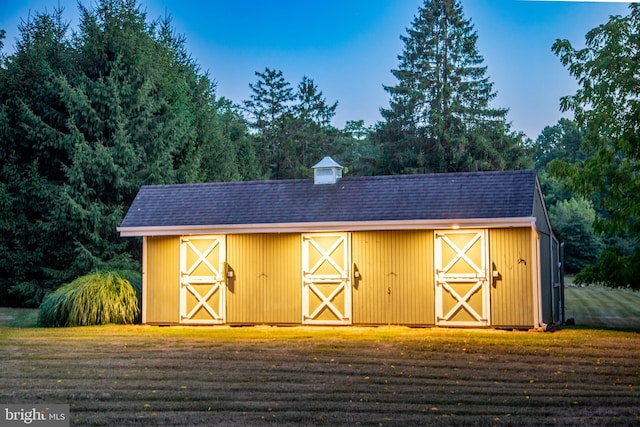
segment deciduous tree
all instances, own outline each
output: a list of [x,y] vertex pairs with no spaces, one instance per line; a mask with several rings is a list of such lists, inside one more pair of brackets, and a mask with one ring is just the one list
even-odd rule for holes
[[[613,16],[605,23],[588,32],[585,38],[585,48],[575,49],[568,40],[556,40],[552,49],[577,80],[580,86],[574,95],[566,96],[561,99],[561,108],[565,111],[573,111],[577,123],[585,131],[582,150],[590,155],[585,160],[574,163],[555,161],[551,168],[556,175],[566,178],[573,188],[585,196],[594,200],[605,215],[595,223],[600,230],[612,233],[631,234],[637,243],[640,238],[640,119],[640,77],[637,72],[640,58],[640,5],[631,4],[629,16]],[[611,260],[619,259],[619,269],[629,269],[631,258],[620,253],[602,260],[610,267]],[[627,283],[613,283],[617,286],[631,286],[640,290],[640,282],[635,278]],[[610,278],[592,276],[590,280],[612,284]],[[619,274],[620,278],[630,278],[630,274]],[[594,268],[593,272],[609,270]],[[636,246],[636,261],[640,250]]]
[[601,237],[594,232],[593,225],[596,215],[591,202],[581,197],[573,197],[567,200],[558,201],[548,208],[551,222],[558,234],[558,238],[565,244],[565,270],[569,273],[576,273],[597,260],[603,249],[603,242]]

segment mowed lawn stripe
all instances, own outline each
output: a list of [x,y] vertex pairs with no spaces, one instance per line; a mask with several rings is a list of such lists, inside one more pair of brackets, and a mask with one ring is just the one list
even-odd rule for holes
[[640,331],[640,293],[627,289],[612,289],[599,286],[590,286],[586,287],[569,287],[565,289],[565,310],[567,318],[574,318],[577,325],[589,327],[603,327],[623,329],[630,329]]
[[634,424],[640,422],[638,384],[640,375],[636,358],[640,350],[640,338],[634,333],[566,329],[552,334],[513,332],[394,328],[360,328],[357,333],[345,328],[311,330],[304,328],[247,328],[243,329],[124,327],[76,328],[61,330],[1,330],[0,355],[4,367],[0,375],[0,402],[7,403],[42,401],[71,404],[73,425],[262,425],[404,425],[408,424],[579,425]]
[[[591,385],[586,389],[585,384],[577,385],[570,381],[552,382],[541,380],[534,383],[524,382],[517,384],[499,381],[481,382],[469,380],[462,384],[460,380],[439,382],[440,383],[422,381],[410,384],[391,384],[387,382],[367,382],[345,381],[339,384],[333,383],[329,377],[324,383],[304,383],[304,378],[294,384],[275,381],[259,386],[249,382],[226,387],[224,385],[190,384],[189,389],[169,388],[146,383],[142,384],[134,380],[123,384],[107,381],[92,381],[96,390],[87,390],[86,381],[74,380],[65,380],[56,387],[45,381],[8,381],[4,384],[9,387],[28,387],[32,389],[24,393],[25,397],[42,399],[53,397],[71,400],[114,400],[121,399],[145,401],[150,400],[180,400],[187,396],[191,400],[207,400],[216,394],[216,401],[233,401],[239,395],[249,394],[263,398],[273,393],[292,401],[306,400],[310,395],[318,397],[323,396],[329,401],[340,401],[344,395],[377,393],[383,396],[387,393],[389,398],[381,398],[385,401],[391,402],[396,399],[390,394],[401,393],[422,392],[430,394],[445,391],[448,399],[453,395],[460,395],[466,402],[483,402],[488,395],[493,399],[512,398],[514,393],[531,395],[589,397],[596,399],[607,396],[617,396],[631,388],[626,381],[611,384]],[[422,395],[408,395],[402,402],[422,402]],[[15,396],[21,393],[10,393]]]

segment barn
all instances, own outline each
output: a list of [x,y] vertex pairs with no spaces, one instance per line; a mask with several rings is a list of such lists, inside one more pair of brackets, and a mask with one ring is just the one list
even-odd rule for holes
[[342,177],[343,167],[328,156],[314,166],[314,179],[142,186],[118,230],[122,237],[142,237],[143,323],[159,325],[186,324],[213,325],[293,324],[312,325],[397,325],[459,327],[533,328],[563,321],[563,293],[559,245],[549,221],[535,170],[359,177]]

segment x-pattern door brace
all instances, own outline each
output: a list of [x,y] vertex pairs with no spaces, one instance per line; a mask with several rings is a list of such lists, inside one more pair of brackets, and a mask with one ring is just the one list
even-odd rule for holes
[[308,285],[309,289],[312,290],[315,295],[322,300],[322,301],[314,311],[314,312],[306,316],[310,319],[313,319],[326,307],[333,312],[333,313],[338,319],[342,319],[344,315],[332,302],[332,301],[338,294],[344,290],[345,283],[344,282],[336,287],[328,296],[316,287],[314,283],[310,282]]
[[201,306],[209,313],[213,319],[220,320],[221,318],[215,310],[209,305],[207,301],[221,288],[219,283],[214,284],[209,290],[203,298],[191,285],[187,283],[184,285],[189,292],[199,301],[185,317],[183,318],[190,319],[197,313]]
[[307,240],[322,256],[310,270],[304,274],[311,275],[319,269],[322,264],[326,261],[332,265],[336,270],[342,278],[346,277],[346,271],[333,260],[331,256],[335,251],[345,240],[343,236],[340,236],[334,243],[326,252],[315,240],[311,239]]
[[446,266],[442,268],[442,272],[445,274],[461,259],[467,262],[471,268],[475,270],[477,274],[483,274],[483,269],[475,264],[467,255],[467,253],[475,244],[482,236],[481,234],[475,234],[477,235],[473,238],[461,249],[452,241],[445,235],[438,236],[457,253]]
[[219,240],[216,239],[205,251],[201,253],[197,247],[189,240],[184,241],[187,245],[194,253],[198,258],[187,271],[182,273],[184,277],[192,274],[201,263],[205,264],[210,270],[218,280],[220,273],[207,259],[209,255],[219,244]]
[[474,294],[482,287],[483,283],[482,281],[478,281],[463,297],[452,287],[446,282],[441,282],[442,287],[448,291],[457,301],[456,305],[449,310],[450,311],[441,318],[447,320],[451,318],[461,306],[464,306],[468,313],[473,316],[476,320],[480,322],[484,320],[480,314],[468,304],[468,302],[473,294]]

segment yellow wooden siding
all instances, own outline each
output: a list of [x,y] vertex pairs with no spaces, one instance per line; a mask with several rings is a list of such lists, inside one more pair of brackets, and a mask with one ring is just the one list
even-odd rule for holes
[[[386,324],[431,325],[435,323],[433,231],[373,231],[352,233],[352,290],[353,322],[357,324]],[[275,324],[301,324],[301,235],[287,234],[227,235],[227,264],[234,277],[227,280],[227,323],[244,324],[266,323]],[[534,322],[533,269],[535,261],[531,243],[531,230],[527,228],[493,229],[489,230],[490,252],[490,263],[502,275],[491,288],[491,325],[501,327],[532,327]],[[146,294],[146,322],[152,324],[179,323],[179,237],[147,237]]]
[[386,324],[429,325],[434,324],[434,304],[433,231],[375,231],[352,233],[352,259],[354,270],[361,278],[353,278],[353,322],[359,324]]
[[227,280],[227,322],[238,324],[268,323],[272,324],[301,323],[301,238],[299,234],[264,234],[250,235],[228,235],[227,240],[227,259],[228,267],[233,273],[233,278]]
[[180,287],[179,280],[180,256],[179,237],[172,236],[170,237],[147,237],[147,244],[146,288],[147,305],[146,322],[152,324],[179,323],[179,295]]
[[532,279],[536,261],[531,252],[531,228],[513,228],[511,229],[493,229],[489,230],[490,252],[490,264],[501,276],[496,280],[492,280],[491,293],[491,325],[498,327],[534,327],[534,304]]

